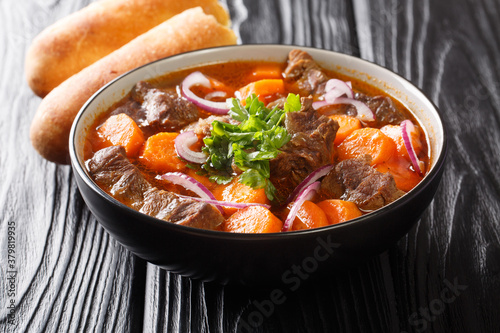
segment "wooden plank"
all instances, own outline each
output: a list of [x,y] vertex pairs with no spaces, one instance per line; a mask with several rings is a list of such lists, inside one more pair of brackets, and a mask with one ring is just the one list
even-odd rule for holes
[[[393,321],[397,314],[393,305],[395,301],[392,280],[386,273],[390,269],[388,256],[385,254],[353,269],[337,272],[335,276],[305,279],[297,289],[288,287],[246,288],[235,286],[221,286],[216,284],[193,281],[148,265],[144,327],[145,331],[152,332],[237,332],[299,332],[310,331],[347,332],[359,330],[369,332],[386,331],[398,325]],[[270,295],[276,288],[284,293],[278,304],[273,302]]]
[[248,44],[257,43],[261,44],[266,43],[292,44],[297,45],[317,47],[338,51],[350,54],[357,54],[357,41],[353,32],[353,15],[350,1],[285,0],[270,1],[262,0],[251,1],[247,0],[225,0],[226,5],[230,11],[233,27],[240,36],[243,43]]
[[[332,20],[295,20],[302,15],[316,18],[322,15],[311,15],[311,8],[319,4],[279,1],[278,6],[270,4],[249,5],[242,11],[249,22],[241,21],[242,42],[272,41],[325,47],[356,54],[394,70],[420,86],[441,108],[450,133],[450,158],[442,185],[434,202],[414,230],[386,253],[354,269],[340,272],[333,278],[313,285],[305,284],[297,291],[286,294],[288,300],[266,313],[259,306],[268,300],[269,290],[257,290],[215,286],[193,282],[148,266],[148,299],[158,299],[157,294],[170,295],[169,312],[158,301],[149,309],[146,301],[146,313],[159,309],[152,317],[152,322],[162,324],[148,327],[161,331],[181,331],[170,314],[176,313],[177,318],[190,318],[191,331],[221,330],[234,331],[249,326],[259,332],[344,331],[447,331],[493,331],[497,326],[493,319],[497,310],[498,294],[491,295],[491,291],[498,289],[498,264],[492,264],[499,255],[498,238],[498,169],[498,64],[498,48],[484,41],[498,39],[491,31],[499,31],[494,24],[498,6],[482,6],[471,8],[464,2],[455,3],[452,9],[445,3],[380,1],[354,1],[353,8],[358,42],[349,35],[339,44],[326,46],[332,33],[319,33],[317,27],[326,27]],[[275,9],[290,20],[278,24],[279,30],[269,29],[259,15],[269,18]],[[197,285],[198,293],[172,293],[171,280],[176,280],[176,286],[188,283]],[[186,307],[190,302],[207,306],[197,321],[193,313],[194,306]],[[465,25],[478,28],[466,33],[459,28]],[[183,296],[184,306],[175,306],[178,295]],[[476,109],[484,110],[479,116]],[[179,315],[183,310],[187,317]]]
[[0,327],[5,331],[164,331],[173,332],[246,331],[248,327],[258,332],[349,331],[378,332],[422,331],[491,332],[499,327],[498,305],[500,301],[499,233],[500,191],[499,171],[500,141],[499,118],[500,103],[498,3],[488,0],[473,3],[461,0],[450,5],[444,2],[379,0],[330,1],[282,0],[272,1],[225,0],[243,43],[278,43],[316,46],[357,55],[393,69],[422,88],[441,109],[450,134],[450,154],[442,185],[434,202],[414,230],[386,253],[360,266],[317,281],[304,281],[298,290],[284,289],[285,301],[271,308],[269,302],[270,289],[227,287],[190,280],[149,266],[132,256],[108,236],[89,213],[77,191],[70,169],[43,161],[32,149],[28,138],[29,124],[40,100],[32,94],[22,78],[24,54],[31,39],[48,24],[88,4],[89,0],[44,2],[7,0],[0,3],[0,154],[0,246],[0,281],[8,278],[8,258],[6,252],[9,227],[14,223],[16,236],[15,326],[7,323],[8,308],[4,307],[9,284],[0,283]]
[[410,331],[485,332],[498,330],[498,309],[490,304],[500,304],[500,295],[496,292],[500,284],[497,261],[500,255],[499,238],[500,179],[499,172],[500,141],[499,110],[499,87],[500,74],[498,63],[500,52],[498,41],[498,3],[486,1],[480,2],[455,1],[452,5],[444,2],[428,1],[376,1],[354,0],[354,9],[358,30],[360,52],[361,56],[394,70],[420,87],[439,107],[449,134],[449,157],[442,184],[434,201],[415,229],[390,252],[391,274],[393,278],[399,330]]
[[[391,319],[397,315],[394,306],[394,294],[390,276],[385,273],[389,270],[389,261],[386,256],[380,256],[360,267],[338,273],[335,277],[322,279],[318,282],[304,281],[297,290],[283,288],[285,300],[282,304],[270,305],[270,288],[244,288],[232,286],[223,287],[215,284],[193,281],[148,265],[144,325],[144,330],[150,332],[233,332],[237,331],[276,332],[286,332],[355,331],[359,328],[365,331],[383,331],[396,326]],[[227,1],[233,22],[239,31],[243,43],[265,42],[294,44],[321,47],[357,54],[358,50],[353,27],[353,13],[349,2],[327,1],[279,1],[275,3],[266,1]]]
[[[1,144],[0,165],[1,182],[0,193],[0,214],[1,246],[0,265],[2,285],[0,289],[2,304],[0,311],[0,327],[8,332],[103,331],[133,332],[142,327],[142,311],[144,284],[145,264],[134,257],[109,237],[90,214],[78,192],[70,167],[57,165],[44,161],[33,149],[29,141],[29,128],[32,117],[40,101],[29,89],[23,77],[24,55],[32,38],[44,28],[56,20],[88,4],[88,1],[66,1],[41,3],[33,1],[1,1],[0,6],[0,88],[0,139]],[[14,250],[14,261],[8,263],[7,240],[10,225],[15,233]],[[12,275],[6,271],[16,271],[18,275],[12,280],[15,295],[8,296],[5,280]],[[13,326],[9,323],[7,315],[10,311],[6,306],[12,299],[15,305]]]

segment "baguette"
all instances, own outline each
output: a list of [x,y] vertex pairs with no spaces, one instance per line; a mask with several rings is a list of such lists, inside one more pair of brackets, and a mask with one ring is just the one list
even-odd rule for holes
[[207,15],[198,7],[184,11],[152,29],[74,75],[50,92],[41,102],[33,119],[30,130],[30,136],[33,147],[45,158],[56,163],[69,164],[68,140],[72,123],[77,113],[87,100],[99,89],[104,85],[120,75],[132,69],[158,59],[175,54],[203,48],[234,44],[236,43],[236,37],[233,31],[220,23],[211,15]]
[[177,14],[187,9],[199,6],[208,14],[212,15],[223,25],[229,26],[230,22],[227,11],[215,0],[100,0],[64,18],[45,29],[34,39],[27,53],[25,61],[25,71],[27,82],[37,96],[43,97],[65,80],[96,61],[124,45],[133,39]]

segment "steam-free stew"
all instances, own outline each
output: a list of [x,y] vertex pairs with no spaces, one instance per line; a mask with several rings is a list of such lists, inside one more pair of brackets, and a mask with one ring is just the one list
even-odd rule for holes
[[284,63],[252,62],[234,62],[211,64],[173,73],[147,82],[138,82],[127,96],[98,118],[88,135],[85,147],[86,166],[90,175],[101,188],[119,201],[136,210],[169,222],[198,228],[247,233],[266,233],[316,228],[347,221],[380,208],[396,200],[417,185],[425,175],[429,162],[429,152],[424,131],[404,106],[381,91],[363,82],[322,68],[304,51],[292,50]]

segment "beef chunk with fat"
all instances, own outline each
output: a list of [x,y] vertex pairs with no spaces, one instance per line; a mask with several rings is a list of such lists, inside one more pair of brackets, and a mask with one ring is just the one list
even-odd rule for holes
[[142,205],[143,195],[151,186],[140,173],[138,169],[127,159],[124,147],[120,146],[113,146],[97,151],[92,159],[88,160],[87,165],[90,174],[94,180],[99,186],[118,200],[130,206],[135,209],[139,209]]
[[392,99],[386,96],[375,96],[373,97],[365,95],[361,93],[357,93],[355,97],[358,100],[364,103],[375,113],[376,119],[376,126],[381,127],[388,124],[399,125],[402,121],[406,119],[403,113],[397,109],[392,100]]
[[270,180],[277,189],[279,201],[285,200],[295,187],[312,172],[322,166],[332,163],[335,154],[333,143],[335,136],[339,126],[337,122],[316,112],[311,106],[312,100],[309,98],[301,98],[302,108],[300,111],[287,113],[284,123],[287,130],[292,137],[290,141],[281,148],[281,153],[275,158],[270,161],[271,175]]
[[382,173],[376,170],[369,165],[370,160],[369,156],[364,158],[344,160],[337,164],[335,168],[322,180],[321,187],[321,193],[323,197],[335,199],[341,198],[345,200],[354,202],[361,210],[370,211],[378,209],[394,201],[406,193],[398,189],[392,176],[388,173]]
[[321,93],[320,90],[324,88],[324,83],[329,79],[323,72],[321,68],[306,51],[295,49],[290,52],[288,56],[288,64],[284,72],[286,81],[295,85],[295,89],[298,90],[301,95],[308,95],[314,93]]
[[223,216],[214,206],[204,203],[178,197],[173,193],[155,188],[152,188],[145,193],[144,204],[140,210],[140,212],[174,223],[197,228],[206,229],[216,229],[224,220]]
[[194,104],[178,95],[175,89],[164,90],[155,88],[150,84],[144,81],[139,81],[132,91],[131,96],[134,101],[140,104],[146,115],[145,121],[138,126],[148,127],[156,131],[177,131],[199,118],[198,108]]
[[220,212],[212,205],[188,199],[179,197],[173,193],[155,188],[144,178],[139,170],[126,157],[125,149],[120,146],[112,146],[100,150],[86,163],[88,171],[96,183],[105,191],[109,193],[116,199],[134,209],[154,217],[170,222],[205,229],[215,229],[225,220]]
[[268,103],[266,106],[267,108],[272,109],[276,107],[280,109],[284,109],[284,106],[286,102],[287,97],[281,97],[277,99]]
[[117,115],[123,113],[127,115],[134,120],[139,127],[147,126],[146,118],[147,114],[146,115],[146,110],[143,109],[139,103],[133,100],[128,100],[127,102],[113,110],[110,115]]

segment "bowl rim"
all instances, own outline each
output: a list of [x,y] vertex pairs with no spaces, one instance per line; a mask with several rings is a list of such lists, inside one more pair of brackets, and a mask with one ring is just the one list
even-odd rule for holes
[[[219,238],[234,240],[273,240],[300,236],[305,234],[312,235],[328,233],[334,230],[347,227],[351,224],[375,219],[388,213],[399,206],[404,205],[425,190],[440,173],[445,161],[448,149],[448,132],[437,106],[422,90],[407,79],[387,68],[368,60],[352,55],[336,51],[313,47],[290,44],[254,44],[219,46],[185,52],[162,58],[130,70],[114,79],[102,87],[89,98],[79,111],[72,124],[69,139],[69,151],[72,168],[85,183],[90,188],[109,203],[138,218],[143,223],[153,224],[159,227],[168,229],[172,228],[184,233],[188,233],[202,237]],[[257,47],[267,47],[283,49],[300,49],[306,51],[312,50],[330,53],[341,56],[353,61],[363,63],[383,71],[401,81],[406,85],[410,85],[414,90],[420,94],[422,99],[429,103],[434,109],[438,123],[438,127],[442,134],[442,145],[437,146],[441,149],[439,155],[434,157],[433,167],[413,189],[393,202],[383,207],[354,219],[332,225],[317,228],[284,232],[255,234],[249,233],[233,233],[222,231],[195,228],[176,224],[153,217],[135,210],[117,200],[100,188],[91,178],[77,156],[76,149],[76,132],[79,121],[84,117],[85,112],[91,103],[105,90],[130,74],[157,63],[179,58],[189,54],[199,54],[200,58],[204,54],[217,51],[229,50],[236,48],[254,48]],[[185,68],[203,65],[202,60],[199,63]]]

